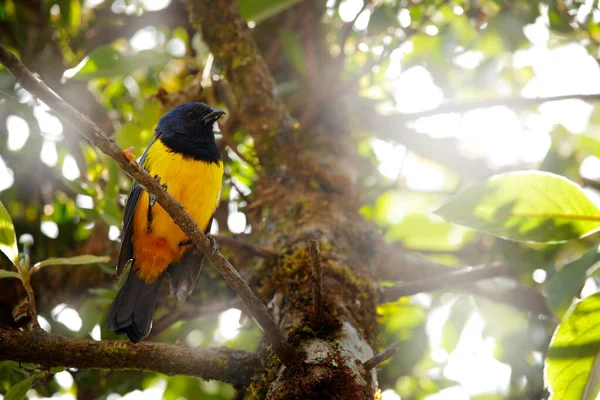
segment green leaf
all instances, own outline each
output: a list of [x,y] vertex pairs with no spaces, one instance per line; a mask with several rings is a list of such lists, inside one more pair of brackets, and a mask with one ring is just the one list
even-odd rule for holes
[[247,21],[253,21],[257,24],[286,10],[287,9],[300,2],[302,0],[238,0],[238,7],[243,18]]
[[38,374],[32,374],[32,375],[12,386],[9,390],[4,397],[4,400],[20,400],[24,399],[29,389],[31,389]]
[[142,50],[130,55],[123,54],[108,46],[101,46],[96,49],[86,57],[84,65],[75,73],[74,77],[83,80],[88,80],[100,78],[113,78],[131,74],[137,70],[163,66],[169,61],[175,58],[168,53],[154,50]]
[[139,158],[143,153],[145,147],[149,145],[154,133],[154,128],[163,112],[161,103],[158,100],[145,102],[141,110],[137,110],[133,119],[123,125],[115,135],[118,144],[123,148],[133,147],[133,152],[136,158]]
[[600,211],[584,193],[580,186],[562,176],[540,171],[525,171],[498,175],[467,188],[434,212],[449,221],[497,236],[516,241],[555,243],[584,237],[593,233],[600,229]]
[[0,279],[5,278],[16,278],[20,279],[19,275],[17,272],[0,269]]
[[552,394],[551,399],[595,399],[600,390],[597,377],[600,372],[600,366],[597,360],[598,353],[600,349],[600,292],[585,299],[577,304],[572,311],[558,327],[552,340],[548,354],[544,374],[544,379]]
[[402,242],[404,247],[416,250],[456,251],[462,248],[467,241],[473,236],[474,231],[465,229],[461,227],[442,221],[440,219],[429,214],[410,214],[397,224],[391,226],[385,234],[385,239],[394,242]]
[[57,265],[84,265],[96,263],[105,263],[110,261],[110,257],[106,256],[81,255],[68,258],[49,258],[43,261],[39,262],[34,265],[33,269],[37,269],[48,266]]
[[14,227],[12,221],[8,212],[1,201],[0,204],[0,251],[6,255],[16,267],[18,264],[18,253],[17,242]]
[[306,75],[307,71],[306,65],[304,61],[304,54],[302,44],[300,40],[299,35],[290,31],[283,31],[281,34],[283,44],[284,52],[288,59],[292,65],[300,75]]
[[598,270],[600,259],[600,248],[594,247],[580,258],[565,265],[549,279],[545,283],[544,287],[547,295],[546,299],[550,308],[560,322],[580,292],[587,278]]

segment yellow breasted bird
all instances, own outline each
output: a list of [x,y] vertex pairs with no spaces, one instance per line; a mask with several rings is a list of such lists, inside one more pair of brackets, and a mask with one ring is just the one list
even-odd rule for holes
[[[107,328],[119,334],[126,334],[132,343],[137,343],[147,336],[151,329],[153,312],[163,276],[167,273],[170,278],[171,294],[183,302],[192,292],[198,277],[204,258],[202,253],[193,248],[187,237],[158,203],[138,184],[134,182],[126,205],[124,215],[121,247],[117,265],[117,276],[121,273],[128,261],[133,260],[130,272],[112,304],[107,317]],[[154,141],[148,146],[139,163],[165,187],[168,192],[181,202],[203,232],[209,232],[222,185],[223,165],[215,140],[213,128],[216,121],[225,113],[200,102],[192,102],[177,106],[161,118],[156,126]]]

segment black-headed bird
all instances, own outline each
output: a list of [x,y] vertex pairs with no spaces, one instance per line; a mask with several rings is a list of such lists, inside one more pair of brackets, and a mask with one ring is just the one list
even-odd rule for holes
[[[132,343],[137,343],[147,336],[151,330],[152,316],[162,279],[166,272],[170,278],[171,294],[183,302],[192,293],[204,259],[203,254],[194,248],[187,237],[158,203],[138,184],[134,182],[125,208],[120,252],[117,264],[117,276],[121,274],[127,263],[132,260],[130,271],[110,308],[107,318],[107,328],[119,334],[126,334]],[[223,166],[214,135],[215,122],[225,113],[200,102],[192,102],[177,106],[161,118],[156,126],[154,140],[145,151],[139,163],[161,183],[171,195],[181,203],[200,228],[207,234],[210,230],[213,214],[218,204],[222,184]]]

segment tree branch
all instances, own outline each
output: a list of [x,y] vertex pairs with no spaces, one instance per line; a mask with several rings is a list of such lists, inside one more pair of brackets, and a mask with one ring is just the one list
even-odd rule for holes
[[505,304],[525,312],[530,312],[537,315],[552,316],[543,295],[537,290],[520,285],[516,288],[505,290],[494,290],[484,289],[476,285],[478,281],[508,274],[508,266],[501,263],[491,268],[483,266],[449,272],[450,267],[440,264],[398,248],[392,244],[384,242],[377,247],[377,257],[374,274],[381,280],[398,280],[399,276],[405,284],[390,288],[383,293],[383,302],[395,302],[400,296],[407,296],[426,291],[444,291],[451,290],[464,292],[496,302]]
[[400,342],[395,342],[389,346],[385,349],[370,359],[363,363],[364,368],[368,371],[376,367],[386,360],[392,357],[397,351],[397,347]]
[[469,283],[510,274],[511,270],[510,266],[503,262],[497,262],[492,264],[469,267],[440,274],[419,280],[410,281],[402,283],[390,288],[385,291],[385,297],[389,299],[396,299],[400,297],[413,295],[424,292],[430,292],[442,289],[447,289],[458,286],[463,286]]
[[134,345],[126,341],[99,341],[76,339],[66,339],[40,331],[23,331],[0,328],[0,361],[9,360],[40,365],[44,367],[63,367],[83,369],[129,370],[150,371],[171,375],[182,375],[193,376],[208,380],[214,379],[240,386],[248,384],[256,369],[261,367],[257,354],[223,348],[199,349],[176,345],[147,342]]
[[[505,172],[511,169],[492,170],[485,159],[470,159],[463,156],[457,148],[457,138],[433,138],[425,134],[421,134],[415,130],[407,127],[406,124],[409,120],[447,113],[460,113],[479,108],[487,108],[497,106],[506,106],[514,109],[525,108],[549,102],[573,99],[588,101],[600,101],[600,94],[595,94],[577,94],[538,98],[508,98],[466,103],[449,103],[434,109],[415,113],[400,113],[388,115],[382,115],[375,113],[365,113],[361,116],[360,120],[365,122],[386,140],[396,140],[423,157],[432,160],[457,172],[462,175],[478,179],[490,176],[495,173]],[[361,107],[357,107],[357,111],[361,112]]]
[[286,365],[293,366],[299,361],[295,350],[288,343],[269,314],[265,306],[252,291],[238,271],[227,261],[219,251],[211,255],[212,249],[212,243],[200,229],[181,204],[172,196],[151,176],[135,162],[129,160],[121,148],[103,132],[100,128],[62,99],[29,71],[4,45],[0,44],[0,61],[15,77],[22,86],[32,94],[38,97],[57,113],[60,118],[68,123],[103,152],[115,160],[118,165],[150,193],[156,196],[158,202],[174,221],[190,239],[195,247],[201,250],[209,261],[214,265],[232,288],[242,300],[247,310],[259,323],[272,345],[274,351]]
[[224,311],[230,308],[240,307],[241,302],[239,298],[235,298],[223,302],[198,305],[187,303],[179,305],[179,307],[170,311],[153,323],[152,330],[149,336],[152,338],[157,336],[176,322],[179,321],[200,317],[213,314]]
[[215,238],[218,242],[234,249],[239,249],[251,254],[252,255],[264,258],[265,259],[270,262],[275,261],[278,256],[277,252],[261,247],[257,246],[246,241],[240,239],[235,236],[233,237],[229,237],[218,235],[215,236]]
[[398,114],[384,115],[374,112],[359,99],[353,109],[362,127],[374,133],[379,139],[401,143],[412,152],[422,157],[429,159],[458,173],[462,176],[471,177],[477,179],[483,178],[502,171],[492,170],[484,158],[470,159],[461,154],[457,147],[458,141],[455,137],[441,138],[434,138],[426,134],[422,134],[407,126],[408,116],[404,114]]
[[515,97],[496,99],[464,103],[451,102],[430,110],[420,112],[397,114],[402,116],[403,120],[407,118],[413,119],[448,113],[463,113],[472,110],[482,108],[488,108],[498,106],[505,106],[509,108],[520,109],[538,105],[548,102],[576,99],[591,102],[600,101],[600,93],[594,94],[574,94],[546,97],[529,98]]

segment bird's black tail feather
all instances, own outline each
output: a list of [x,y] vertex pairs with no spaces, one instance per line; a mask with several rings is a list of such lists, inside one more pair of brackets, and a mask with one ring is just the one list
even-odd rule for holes
[[180,302],[184,302],[192,292],[195,286],[202,268],[204,257],[203,253],[197,253],[191,250],[186,252],[179,262],[170,265],[167,270],[170,277],[171,286],[170,287],[171,294],[176,297]]
[[159,276],[153,283],[147,283],[138,277],[135,270],[132,265],[125,282],[119,291],[109,310],[107,318],[107,328],[119,334],[125,333],[132,343],[138,343],[148,335],[151,329],[152,323],[152,316],[163,275]]

